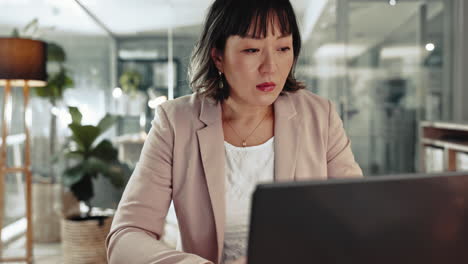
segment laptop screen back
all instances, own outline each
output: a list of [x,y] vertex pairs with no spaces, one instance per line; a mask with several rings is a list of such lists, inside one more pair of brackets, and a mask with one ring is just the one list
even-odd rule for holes
[[348,263],[371,264],[420,263],[468,263],[468,173],[447,173],[440,175],[409,175],[378,177],[350,180],[334,180],[309,182],[264,184],[258,186],[253,196],[249,242],[248,264],[265,263],[312,263],[329,264]]

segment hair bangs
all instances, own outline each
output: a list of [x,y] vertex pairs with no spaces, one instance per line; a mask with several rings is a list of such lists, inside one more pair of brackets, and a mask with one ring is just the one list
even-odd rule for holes
[[245,31],[237,33],[242,37],[265,38],[268,34],[269,29],[273,35],[277,26],[280,32],[281,36],[290,35],[292,32],[290,24],[285,10],[277,10],[271,9],[269,10],[256,10],[252,17],[249,25]]
[[238,5],[234,7],[229,20],[229,24],[226,25],[225,32],[226,37],[237,35],[242,37],[265,38],[268,34],[268,29],[273,33],[275,32],[275,28],[279,26],[278,30],[279,30],[282,36],[293,34],[292,24],[295,18],[294,14],[289,14],[287,9],[281,1],[264,0],[256,3],[256,5]]

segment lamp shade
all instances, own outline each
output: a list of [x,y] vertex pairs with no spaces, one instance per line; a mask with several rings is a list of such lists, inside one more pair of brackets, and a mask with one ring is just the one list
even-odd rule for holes
[[47,45],[45,42],[35,40],[18,38],[0,38],[0,85],[5,85],[6,81],[10,79],[12,86],[23,86],[26,80],[30,87],[38,87],[46,85],[47,75],[46,69]]

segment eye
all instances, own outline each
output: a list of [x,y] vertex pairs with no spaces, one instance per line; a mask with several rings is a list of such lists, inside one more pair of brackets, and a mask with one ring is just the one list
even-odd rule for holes
[[281,52],[286,52],[292,49],[289,47],[283,47],[279,49]]
[[255,53],[259,51],[259,49],[253,48],[249,48],[251,49],[247,49],[243,50],[243,52],[248,53]]

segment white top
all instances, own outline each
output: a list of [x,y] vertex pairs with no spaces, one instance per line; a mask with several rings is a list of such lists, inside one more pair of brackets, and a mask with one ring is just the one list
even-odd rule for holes
[[272,182],[274,178],[274,137],[261,145],[248,147],[237,147],[225,142],[225,173],[226,179],[225,183],[226,191],[226,218],[224,247],[222,259],[221,263],[234,260],[247,254],[248,231],[250,216],[251,196],[257,183],[262,182]]

